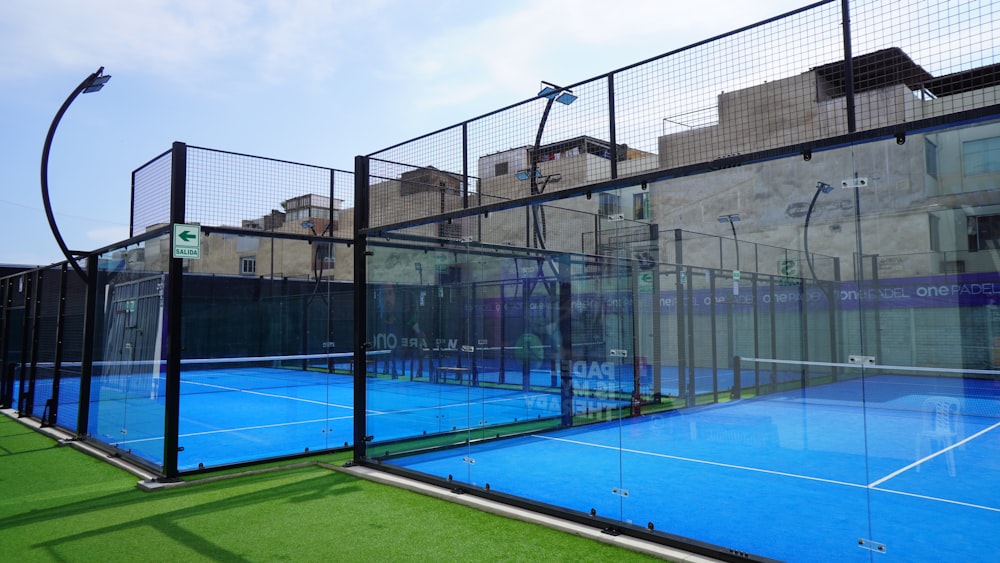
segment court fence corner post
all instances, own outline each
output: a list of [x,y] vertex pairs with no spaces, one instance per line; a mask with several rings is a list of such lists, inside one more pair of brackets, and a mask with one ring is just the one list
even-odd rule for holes
[[354,282],[353,286],[354,298],[354,406],[353,459],[356,463],[367,456],[366,415],[367,409],[366,383],[367,365],[366,358],[368,345],[367,336],[367,238],[365,232],[369,224],[369,159],[364,156],[355,156],[354,197],[355,202],[353,243],[354,249]]
[[[180,397],[180,374],[182,339],[182,311],[184,258],[170,257],[169,261],[165,291],[166,309],[166,385],[164,419],[164,429],[163,476],[167,479],[176,479],[179,474],[178,454],[180,450],[179,437]],[[172,144],[172,158],[170,192],[170,224],[185,223],[187,159],[187,146],[179,141]],[[171,256],[173,249],[171,240]]]

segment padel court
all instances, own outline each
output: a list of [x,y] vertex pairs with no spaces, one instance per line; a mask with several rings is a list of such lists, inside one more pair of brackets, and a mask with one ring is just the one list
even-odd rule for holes
[[[184,470],[346,447],[353,444],[354,380],[347,358],[329,355],[182,360],[180,392],[179,462]],[[469,439],[465,432],[475,427],[549,423],[560,415],[559,389],[549,387],[551,377],[548,371],[532,370],[527,387],[520,379],[521,372],[507,374],[505,384],[499,384],[497,374],[484,372],[482,384],[454,377],[455,368],[436,366],[419,374],[392,376],[389,362],[376,363],[386,373],[373,373],[367,379],[368,433],[380,441],[416,436],[451,436],[450,441]],[[124,453],[154,462],[159,460],[163,450],[163,411],[165,407],[165,379],[161,371],[142,371],[141,365],[102,363],[96,367],[108,372],[127,367],[131,374],[106,374],[92,377],[91,432]],[[579,413],[616,411],[628,401],[605,397],[574,397],[574,411]],[[65,375],[60,382],[62,400],[58,415],[65,420],[73,420],[79,381]],[[48,380],[35,379],[34,394],[46,397],[52,396]]]
[[731,561],[1000,561],[994,538],[1000,527],[1000,131],[1000,75],[996,50],[997,3],[824,1],[570,85],[545,82],[521,102],[355,158],[347,171],[176,143],[132,172],[130,238],[61,263],[0,277],[0,404],[170,479],[229,466],[353,447],[352,463],[407,475],[459,493],[476,495]]
[[[982,526],[1000,525],[1000,483],[986,460],[1000,458],[1000,399],[995,382],[920,376],[871,376],[720,404],[674,411],[390,460],[401,467],[632,524],[699,539],[740,551],[759,554],[782,553],[791,561],[866,561],[875,553],[892,553],[894,560],[920,560],[942,548],[932,545],[940,535],[959,537],[971,520]],[[996,547],[968,541],[947,546],[955,561],[986,561],[996,557]]]

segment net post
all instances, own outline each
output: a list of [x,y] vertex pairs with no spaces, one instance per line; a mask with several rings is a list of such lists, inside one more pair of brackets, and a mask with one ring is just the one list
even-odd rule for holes
[[733,364],[733,387],[731,391],[730,398],[736,400],[741,399],[742,384],[741,383],[741,358],[739,355],[735,355],[732,360]]

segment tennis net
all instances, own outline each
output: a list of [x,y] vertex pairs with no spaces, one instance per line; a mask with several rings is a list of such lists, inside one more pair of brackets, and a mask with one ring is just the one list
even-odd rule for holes
[[[776,400],[792,400],[805,403],[915,411],[924,411],[926,399],[946,397],[958,400],[965,414],[995,418],[1000,418],[1000,371],[985,369],[969,369],[926,366],[882,365],[867,357],[852,357],[848,363],[813,362],[764,358],[739,358],[733,389],[741,389],[741,394]],[[771,373],[779,373],[777,382],[769,377]]]

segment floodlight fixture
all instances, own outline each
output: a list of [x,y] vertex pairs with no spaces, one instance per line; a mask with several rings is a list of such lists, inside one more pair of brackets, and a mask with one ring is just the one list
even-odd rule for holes
[[821,191],[823,193],[830,193],[834,188],[830,184],[820,181],[816,185],[817,190]]
[[578,99],[578,97],[568,92],[563,92],[557,96],[556,101],[565,105],[569,105]]
[[300,227],[304,229],[309,229],[313,235],[316,235],[315,224],[312,220],[308,220],[308,219],[300,223]]
[[[557,174],[543,176],[539,170],[538,155],[540,151],[542,135],[550,112],[555,101],[563,105],[569,105],[578,98],[568,89],[548,82],[542,81],[542,86],[537,97],[548,99],[546,103],[539,122],[533,150],[530,154],[530,169],[518,172],[516,177],[520,180],[531,180],[530,193],[534,195],[542,193],[546,185],[551,181],[559,181],[562,176]],[[536,247],[546,249],[545,238],[546,232],[544,209],[533,203],[531,210],[534,225],[529,221],[528,229],[534,231],[534,239]],[[539,179],[544,179],[540,187]]]
[[[525,169],[523,170],[519,170],[515,175],[518,181],[524,181],[528,180],[531,176],[532,171],[529,169]],[[540,170],[534,169],[534,178],[541,178],[542,176]]]
[[82,91],[82,93],[92,93],[101,90],[106,83],[111,79],[111,75],[103,75],[103,66],[97,71],[96,75],[89,79]]
[[538,95],[539,97],[543,97],[560,103],[564,105],[569,105],[578,99],[578,96],[572,94],[572,91],[567,88],[563,88],[547,82],[542,81],[542,87]]

